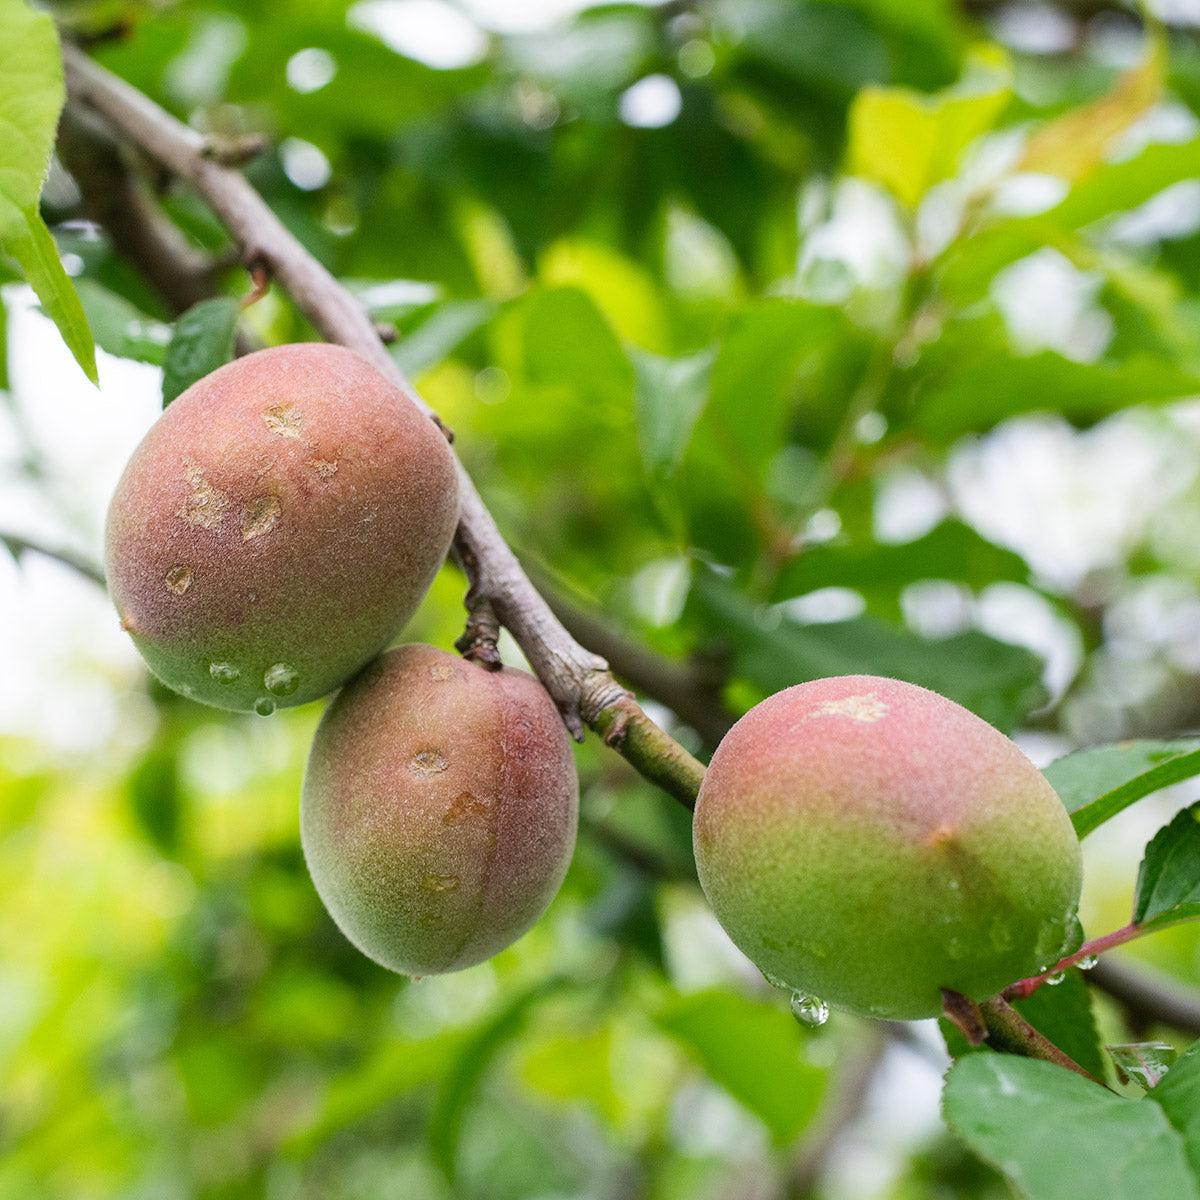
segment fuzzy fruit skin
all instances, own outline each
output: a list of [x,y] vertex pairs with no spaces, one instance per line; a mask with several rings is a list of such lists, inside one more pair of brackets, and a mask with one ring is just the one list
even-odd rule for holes
[[302,789],[301,836],[309,871],[325,905],[350,941],[382,966],[410,975],[442,974],[480,963],[511,944],[535,923],[558,891],[573,852],[578,820],[578,784],[569,740],[553,701],[534,677],[508,667],[496,673],[424,644],[408,644],[385,653],[345,688],[325,713],[314,740]]
[[872,1017],[913,1020],[941,1014],[943,986],[980,1000],[1058,961],[1073,927],[1081,886],[1080,851],[1068,813],[1047,781],[1010,740],[964,708],[928,690],[891,679],[856,676],[813,681],[787,689],[760,703],[735,724],[714,754],[700,790],[694,820],[694,846],[701,885],[727,934],[773,981],[819,997],[836,1007]]
[[222,367],[189,388],[166,409],[134,452],[111,501],[106,530],[105,571],[119,616],[151,669],[165,684],[194,699],[226,709],[303,703],[332,691],[392,640],[414,612],[447,553],[459,513],[454,459],[444,437],[407,397],[352,351],[330,344],[294,344],[256,352]]

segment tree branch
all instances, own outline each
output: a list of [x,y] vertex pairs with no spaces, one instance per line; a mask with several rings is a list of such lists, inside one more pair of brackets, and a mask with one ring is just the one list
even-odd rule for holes
[[[97,113],[141,151],[194,187],[243,249],[246,262],[265,264],[324,338],[352,348],[390,379],[421,409],[433,416],[386,350],[365,310],[282,224],[262,198],[238,172],[207,156],[205,139],[71,45],[63,45],[64,71],[71,96]],[[583,648],[569,634],[527,578],[464,469],[458,464],[461,509],[455,547],[461,560],[474,563],[473,587],[490,601],[500,622],[512,633],[576,737],[582,737],[584,723],[603,732],[607,741],[642,773],[680,798],[693,797],[704,768],[648,718],[608,671],[605,660]]]
[[1087,975],[1088,982],[1102,990],[1124,1006],[1130,1019],[1135,1025],[1143,1027],[1155,1024],[1164,1024],[1189,1033],[1193,1036],[1200,1036],[1200,992],[1183,987],[1176,982],[1154,976],[1143,968],[1136,968],[1111,958],[1100,961]]
[[17,560],[27,552],[36,553],[65,565],[102,588],[106,586],[104,574],[100,566],[83,555],[64,548],[50,546],[16,533],[0,529],[0,541]]

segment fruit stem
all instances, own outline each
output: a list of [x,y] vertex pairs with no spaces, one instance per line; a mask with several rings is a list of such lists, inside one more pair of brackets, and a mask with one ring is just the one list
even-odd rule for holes
[[585,718],[607,745],[617,750],[644,778],[660,787],[690,810],[694,808],[705,767],[648,717],[630,693],[614,700],[610,697],[604,707],[592,717],[585,713]]
[[1076,965],[1084,959],[1097,956],[1106,951],[1134,940],[1147,931],[1142,923],[1134,922],[1126,926],[1085,943],[1074,953],[1065,957],[1041,974],[1023,979],[1009,986],[1002,994],[1007,1000],[1024,999],[1031,995],[1050,978]]
[[987,1030],[987,1043],[999,1052],[1039,1059],[1064,1067],[1104,1087],[1104,1083],[1067,1055],[1036,1029],[1000,995],[979,1003],[979,1010]]

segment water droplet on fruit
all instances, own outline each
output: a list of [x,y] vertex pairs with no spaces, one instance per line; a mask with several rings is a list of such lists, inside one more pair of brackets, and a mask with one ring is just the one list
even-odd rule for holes
[[1097,964],[1099,960],[1098,955],[1090,954],[1078,961],[1077,966],[1082,971],[1088,971],[1094,968]]
[[231,684],[239,678],[240,672],[236,666],[227,662],[212,662],[209,666],[209,672],[212,679],[216,682],[222,684]]
[[427,890],[440,892],[453,891],[458,888],[460,880],[457,875],[428,873],[424,876],[423,885]]
[[1055,986],[1062,983],[1066,977],[1066,971],[1059,971],[1046,977],[1045,983],[1050,986]]
[[799,990],[793,990],[791,998],[791,1011],[798,1022],[810,1027],[819,1027],[827,1021],[829,1014],[829,1006],[819,998]]
[[299,674],[294,668],[284,663],[276,663],[264,672],[264,684],[270,692],[277,696],[285,696],[290,695],[296,691],[299,684]]
[[253,707],[256,713],[261,716],[269,716],[273,714],[276,708],[275,701],[268,697],[260,697],[255,700]]

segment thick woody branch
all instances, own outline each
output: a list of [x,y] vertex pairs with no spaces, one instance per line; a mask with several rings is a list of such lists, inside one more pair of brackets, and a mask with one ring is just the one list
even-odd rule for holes
[[[388,353],[366,311],[284,226],[254,188],[235,170],[212,158],[204,137],[172,117],[137,90],[94,63],[75,47],[63,46],[64,68],[72,100],[86,106],[153,160],[194,187],[243,249],[245,262],[265,266],[324,337],[355,350],[390,379],[417,405],[433,416]],[[582,737],[584,722],[605,732],[606,739],[639,770],[658,780],[673,771],[671,793],[681,797],[697,786],[703,767],[649,720],[608,672],[606,661],[576,643],[529,581],[464,469],[458,465],[461,506],[455,549],[461,560],[472,562],[475,592],[489,600],[499,621],[509,629],[558,706],[574,736]]]

